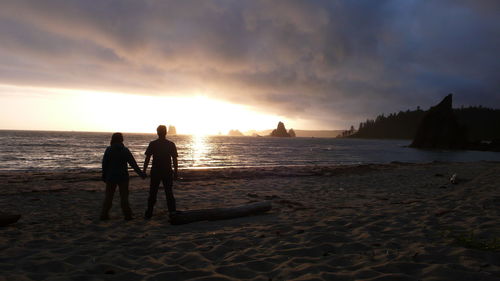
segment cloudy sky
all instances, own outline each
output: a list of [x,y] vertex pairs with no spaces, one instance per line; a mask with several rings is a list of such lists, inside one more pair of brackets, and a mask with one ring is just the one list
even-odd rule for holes
[[[297,126],[306,126],[313,129],[331,129],[344,128],[380,114],[419,107],[426,108],[436,103],[449,92],[455,93],[455,105],[483,105],[500,108],[500,0],[455,0],[423,1],[411,0],[247,1],[71,0],[1,0],[0,5],[0,99],[16,105],[57,94],[45,89],[71,90],[167,97],[183,97],[201,95],[207,98],[248,107],[261,113],[283,117]],[[0,127],[9,128],[10,116],[0,114]],[[28,116],[34,109],[20,113]]]

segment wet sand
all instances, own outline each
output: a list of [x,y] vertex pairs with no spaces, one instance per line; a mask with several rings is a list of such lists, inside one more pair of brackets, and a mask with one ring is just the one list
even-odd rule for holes
[[[395,163],[384,165],[368,165],[341,167],[310,166],[301,167],[195,170],[181,171],[182,180],[175,183],[174,191],[179,210],[234,206],[251,202],[272,201],[273,208],[268,214],[221,221],[207,221],[177,226],[169,225],[164,195],[160,191],[153,219],[147,221],[141,218],[146,205],[148,180],[132,177],[130,199],[136,219],[124,222],[116,193],[109,221],[98,221],[104,186],[98,174],[89,172],[43,173],[0,172],[0,207],[2,211],[23,214],[21,220],[15,224],[0,228],[0,280],[323,280],[500,280],[500,163],[435,163],[426,164]],[[456,173],[459,184],[451,184],[448,179]]]

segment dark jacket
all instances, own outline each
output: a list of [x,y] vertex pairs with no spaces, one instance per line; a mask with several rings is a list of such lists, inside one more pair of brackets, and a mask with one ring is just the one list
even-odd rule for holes
[[129,177],[128,168],[128,163],[139,175],[143,175],[129,149],[125,147],[122,143],[118,143],[112,145],[107,148],[104,154],[102,162],[102,178],[105,182],[118,183],[125,181],[128,181]]
[[152,174],[172,174],[172,158],[177,158],[178,155],[175,143],[172,142],[166,139],[159,138],[158,140],[151,141],[145,153],[146,156],[152,156],[153,158],[151,170]]

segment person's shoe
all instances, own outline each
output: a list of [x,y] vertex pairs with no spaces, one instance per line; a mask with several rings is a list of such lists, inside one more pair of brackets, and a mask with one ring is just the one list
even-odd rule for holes
[[144,218],[147,219],[151,219],[153,214],[153,211],[148,209],[148,210],[145,211]]

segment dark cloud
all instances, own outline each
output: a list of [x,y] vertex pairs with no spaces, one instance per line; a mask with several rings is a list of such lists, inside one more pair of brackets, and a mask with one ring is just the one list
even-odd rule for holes
[[4,0],[0,4],[0,83],[21,85],[63,87],[162,95],[185,95],[204,91],[213,97],[250,105],[293,118],[314,119],[322,126],[345,126],[382,112],[390,112],[419,106],[428,107],[449,92],[455,92],[457,104],[481,104],[500,108],[500,64],[497,53],[500,48],[500,2],[495,0],[403,1],[390,0],[372,1],[205,1],[106,0],[98,1],[70,0]]

